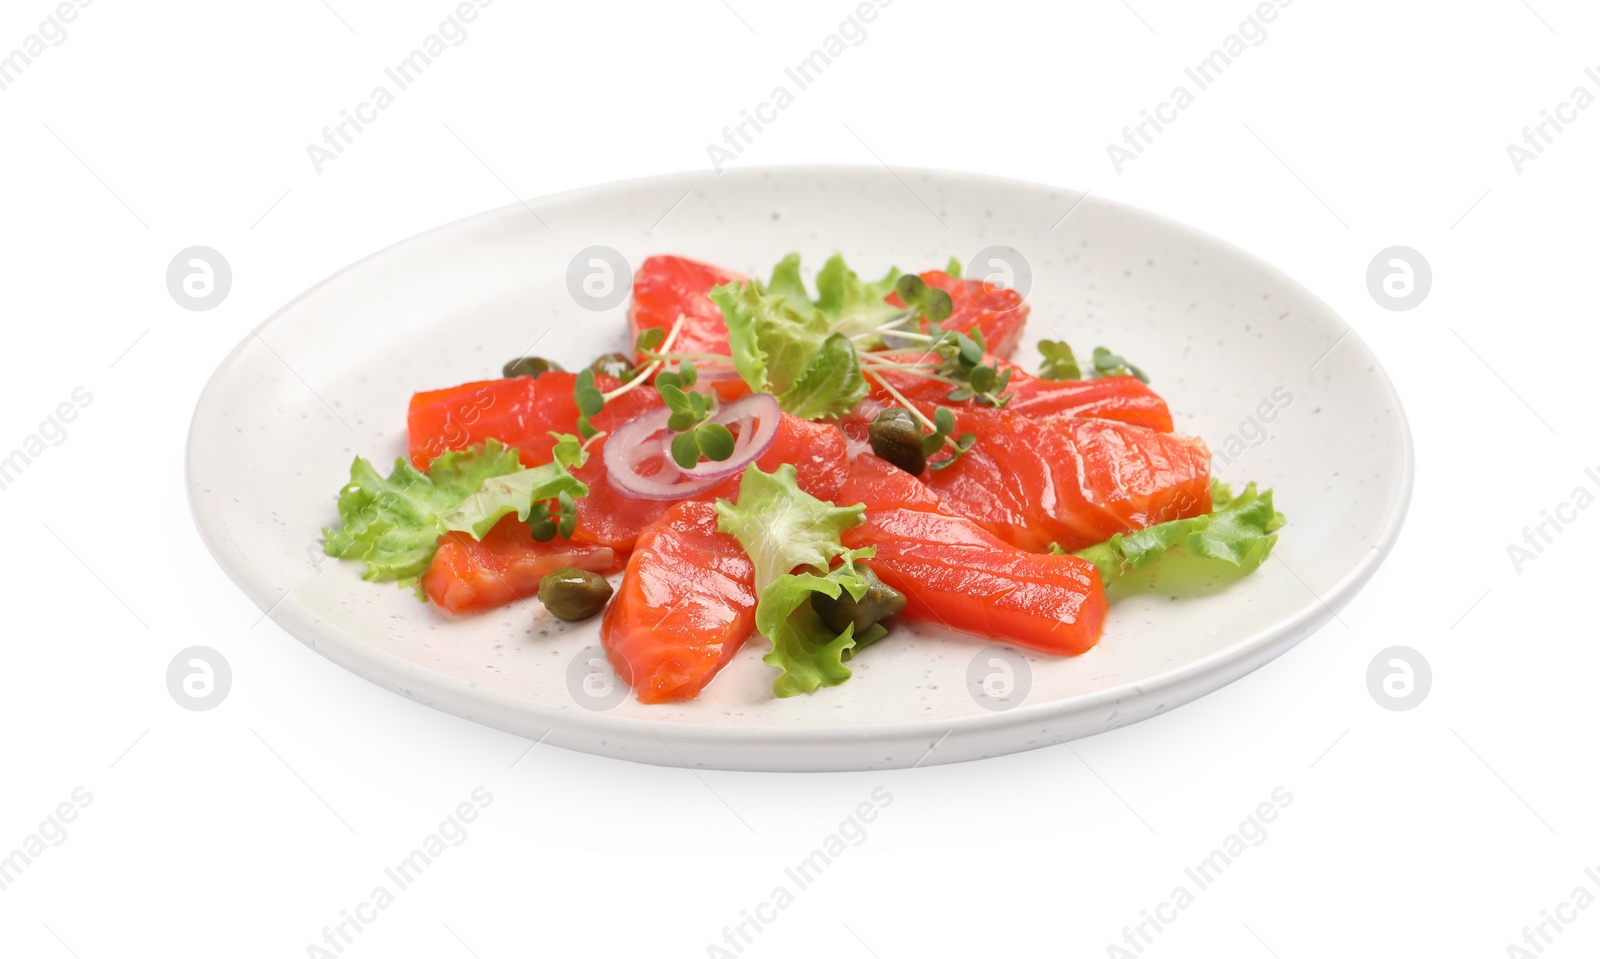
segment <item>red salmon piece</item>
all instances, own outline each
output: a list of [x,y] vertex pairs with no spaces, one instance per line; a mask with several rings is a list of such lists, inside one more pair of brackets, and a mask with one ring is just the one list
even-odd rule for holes
[[633,689],[641,703],[656,703],[694,698],[734,655],[755,630],[754,566],[736,538],[718,531],[718,516],[711,502],[687,501],[675,504],[641,533],[616,594],[603,614],[600,637],[617,675]]
[[615,557],[611,549],[556,539],[543,543],[535,541],[527,524],[510,515],[499,521],[480,542],[463,532],[450,532],[440,538],[439,548],[421,582],[431,602],[452,614],[493,608],[538,594],[540,579],[559,568],[570,567],[605,573],[615,565]]
[[631,336],[635,342],[644,329],[655,327],[668,332],[681,314],[687,318],[672,348],[674,352],[730,355],[727,329],[720,310],[707,296],[715,286],[747,278],[740,274],[688,258],[675,256],[654,256],[645,260],[633,277],[633,300],[629,315]]
[[[412,462],[421,470],[445,451],[464,449],[492,438],[518,450],[524,466],[531,467],[550,462],[554,441],[551,431],[576,435],[579,414],[573,394],[576,373],[549,372],[537,377],[521,377],[473,382],[454,387],[415,394],[411,399],[408,418],[409,449]],[[643,386],[612,400],[591,422],[598,430],[609,430],[662,403],[657,391]],[[596,385],[603,393],[620,387],[621,381],[605,375],[596,376]]]
[[[1030,308],[1015,291],[977,280],[952,277],[943,271],[934,270],[919,274],[923,281],[950,294],[952,301],[952,313],[938,325],[943,329],[970,334],[974,328],[982,330],[989,353],[1004,358],[1009,357],[1019,344]],[[892,293],[885,300],[896,306],[905,306],[896,294]]]
[[[989,354],[984,362],[996,364],[1001,371],[1012,370],[1007,389],[1006,411],[1027,416],[1068,415],[1118,421],[1162,432],[1170,432],[1173,427],[1172,417],[1165,401],[1145,384],[1133,376],[1115,376],[1083,380],[1052,380],[1034,376],[1008,361]],[[908,370],[885,370],[878,373],[891,386],[930,417],[934,406],[974,407],[979,405],[976,399],[954,402],[948,399],[953,384]],[[894,402],[891,393],[873,377],[867,377],[875,397],[886,404]],[[924,354],[906,353],[894,357],[914,361]]]
[[1210,511],[1210,453],[1200,439],[1104,420],[1056,416],[1036,418],[987,409],[955,410],[955,435],[974,433],[977,444],[952,466],[926,474],[928,484],[951,511],[973,520],[1006,541],[1026,551],[1046,551],[1052,542],[1071,552],[1103,541],[1111,536]]
[[941,504],[938,496],[915,477],[869,454],[855,458],[850,479],[836,501],[841,505],[866,504],[864,523],[843,533],[843,543],[850,548],[876,547],[876,556],[865,561],[881,579],[907,597],[904,615],[912,619],[1053,654],[1078,655],[1093,647],[1099,639],[1108,606],[1096,567],[1077,557],[1026,552],[1009,545],[970,520],[953,514]]
[[[634,498],[615,488],[608,479],[604,463],[603,441],[591,448],[590,459],[573,474],[588,485],[590,494],[577,500],[577,524],[574,541],[609,547],[624,559],[644,529],[659,520],[675,502]],[[843,433],[833,425],[811,422],[783,414],[771,447],[755,461],[759,468],[770,473],[783,463],[795,464],[799,487],[819,499],[831,500],[843,486],[848,474],[847,448]],[[685,500],[711,503],[718,498],[736,499],[741,478],[737,474]]]
[[1078,381],[1057,381],[1026,375],[1014,375],[1008,391],[1012,396],[1004,408],[1016,414],[1032,416],[1064,415],[1116,421],[1160,432],[1171,432],[1173,428],[1172,416],[1166,402],[1146,384],[1132,376],[1110,376]]

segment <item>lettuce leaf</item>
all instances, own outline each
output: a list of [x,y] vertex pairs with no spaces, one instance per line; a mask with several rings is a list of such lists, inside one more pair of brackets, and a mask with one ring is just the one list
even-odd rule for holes
[[811,604],[812,593],[823,593],[833,598],[847,590],[856,600],[867,591],[867,582],[854,563],[871,555],[874,548],[842,552],[844,562],[823,577],[805,571],[781,577],[760,594],[756,618],[757,630],[769,639],[773,648],[762,659],[781,670],[773,685],[775,695],[785,697],[811,692],[822,686],[836,686],[850,679],[853,673],[844,663],[856,648],[881,637],[887,632],[881,624],[874,624],[861,638],[854,637],[854,623],[836,636],[822,620]]
[[850,410],[869,390],[853,345],[846,336],[836,333],[828,337],[803,374],[780,399],[780,408],[792,415],[805,419],[819,419],[842,415]]
[[517,452],[491,439],[483,447],[448,452],[432,461],[427,474],[416,469],[405,457],[397,460],[391,474],[384,478],[370,462],[358,456],[351,465],[349,481],[339,494],[338,503],[341,525],[324,529],[325,550],[329,556],[364,561],[363,579],[375,582],[395,581],[402,586],[413,586],[429,566],[443,530],[438,514],[456,506],[491,479],[522,470]]
[[866,283],[845,264],[842,255],[836,254],[827,261],[817,277],[818,296],[815,304],[828,321],[830,330],[848,336],[872,330],[905,312],[905,308],[888,304],[885,299],[894,289],[901,272],[893,266],[879,282]]
[[807,301],[799,306],[790,296],[770,292],[757,280],[727,284],[714,288],[708,296],[722,311],[729,333],[730,346],[735,368],[754,392],[768,392],[779,398],[781,407],[784,393],[803,375],[829,335],[826,321]]
[[[719,530],[737,538],[755,566],[756,627],[773,645],[763,660],[781,671],[774,681],[774,694],[787,697],[842,683],[853,675],[843,661],[858,643],[852,626],[837,634],[828,628],[810,605],[813,592],[837,598],[843,590],[859,601],[870,585],[856,563],[875,554],[875,548],[848,550],[841,543],[842,532],[862,522],[865,506],[839,507],[813,497],[798,488],[795,467],[785,464],[769,475],[752,464],[745,469],[737,502],[718,500]],[[877,624],[859,639],[867,643],[884,635]]]
[[735,367],[753,391],[773,393],[784,412],[812,420],[843,415],[868,392],[851,337],[872,330],[905,312],[885,302],[900,274],[893,267],[881,281],[867,283],[849,269],[840,255],[833,256],[818,275],[818,298],[813,300],[801,276],[799,254],[789,254],[775,268],[769,284],[754,280],[728,284],[715,288],[709,296],[724,313]]
[[801,256],[797,253],[789,253],[775,267],[770,281],[767,285],[768,292],[782,296],[798,310],[807,312],[814,304],[801,276]]
[[[547,501],[561,498],[564,493],[569,499],[588,495],[588,486],[571,475],[570,470],[583,466],[588,457],[577,437],[557,433],[552,462],[536,467],[485,479],[479,489],[453,507],[440,513],[439,520],[444,529],[467,532],[480,541],[504,516],[514,513],[522,520],[536,527],[550,523]],[[570,518],[563,515],[564,535],[571,534]],[[552,523],[550,533],[556,532]]]
[[904,313],[905,309],[886,303],[886,297],[894,291],[901,272],[893,266],[883,278],[875,282],[863,281],[837,253],[826,262],[817,276],[817,296],[813,301],[801,277],[801,259],[799,253],[790,253],[777,265],[766,288],[769,293],[782,296],[789,305],[802,312],[810,308],[822,313],[830,333],[842,333],[848,336],[871,330]]
[[1236,496],[1229,485],[1212,480],[1213,512],[1160,524],[1128,534],[1122,534],[1072,554],[1088,560],[1098,568],[1103,584],[1109,586],[1124,574],[1147,566],[1164,556],[1176,553],[1228,564],[1240,575],[1253,571],[1266,559],[1277,540],[1275,531],[1285,525],[1285,517],[1274,509],[1271,490],[1258,493],[1255,482],[1249,484]]

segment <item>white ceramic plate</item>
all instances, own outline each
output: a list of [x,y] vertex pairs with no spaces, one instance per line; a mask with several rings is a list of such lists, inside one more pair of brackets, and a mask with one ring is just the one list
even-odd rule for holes
[[[960,761],[1043,746],[1142,720],[1219,688],[1273,659],[1317,628],[1370,577],[1398,536],[1412,486],[1412,445],[1398,398],[1373,355],[1323,303],[1263,262],[1200,232],[1134,209],[1050,187],[957,173],[889,171],[881,167],[792,167],[676,175],[604,186],[504,207],[417,236],[346,269],[281,310],[225,359],[197,403],[188,452],[188,487],[199,530],[224,570],[282,628],[339,664],[421,703],[555,745],[646,762],[766,770],[867,769]],[[404,451],[406,402],[413,391],[498,375],[500,364],[530,348],[575,366],[626,344],[625,303],[598,312],[577,304],[566,279],[575,254],[595,245],[616,249],[633,265],[652,253],[679,253],[763,276],[786,251],[801,250],[811,271],[837,249],[864,275],[943,265],[952,254],[965,261],[995,244],[1021,251],[1031,270],[1032,321],[1018,359],[1032,366],[1038,337],[1111,346],[1144,367],[1175,412],[1179,429],[1210,441],[1220,479],[1270,484],[1291,521],[1267,565],[1231,588],[1203,595],[1136,594],[1115,604],[1099,647],[1079,658],[1053,658],[909,623],[851,663],[857,676],[843,686],[783,701],[772,698],[762,639],[753,639],[696,702],[645,707],[614,687],[596,648],[598,623],[558,624],[533,600],[485,614],[454,619],[395,587],[361,582],[356,565],[321,557],[319,528],[335,519],[334,498],[356,453],[387,464]]]

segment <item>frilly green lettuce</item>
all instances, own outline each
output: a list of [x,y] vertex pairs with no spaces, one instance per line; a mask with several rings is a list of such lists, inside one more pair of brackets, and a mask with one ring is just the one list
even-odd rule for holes
[[1073,553],[1097,566],[1104,585],[1109,586],[1126,573],[1145,567],[1172,552],[1232,565],[1239,575],[1255,570],[1266,559],[1277,540],[1275,531],[1285,525],[1285,518],[1273,508],[1272,490],[1258,492],[1255,483],[1250,483],[1236,496],[1228,485],[1213,480],[1212,490],[1213,508],[1211,513],[1156,525],[1131,533],[1114,535],[1111,539]]
[[877,624],[860,637],[853,636],[853,625],[837,634],[825,625],[809,601],[815,592],[837,598],[843,590],[859,601],[870,585],[856,563],[875,554],[875,549],[846,550],[840,534],[863,521],[864,506],[840,507],[821,501],[799,489],[794,466],[785,464],[769,475],[752,464],[745,469],[737,502],[718,500],[719,529],[737,538],[755,566],[756,628],[773,646],[763,660],[781,671],[774,683],[774,693],[783,698],[843,683],[853,675],[843,661],[854,648],[883,636],[883,627]]

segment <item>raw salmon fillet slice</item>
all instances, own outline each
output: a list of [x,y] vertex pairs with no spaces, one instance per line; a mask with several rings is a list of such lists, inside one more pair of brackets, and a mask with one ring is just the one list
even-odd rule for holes
[[1012,545],[1028,551],[1045,552],[1053,542],[1069,552],[1104,541],[1111,536],[1210,511],[1210,453],[1200,439],[1104,420],[1058,416],[1035,418],[1003,410],[974,408],[955,411],[955,435],[971,432],[977,437],[976,445],[952,466],[926,474],[928,484],[950,511],[973,520]]
[[1096,645],[1106,614],[1106,600],[1095,566],[1076,557],[1025,552],[1007,544],[968,519],[952,514],[920,480],[876,457],[862,454],[853,461],[851,477],[837,500],[841,505],[865,503],[865,523],[846,531],[842,541],[851,548],[876,547],[876,555],[865,561],[883,581],[907,596],[905,617],[1050,653],[1077,655]]
[[694,698],[755,631],[754,566],[736,538],[718,531],[718,516],[711,502],[687,501],[675,504],[640,535],[617,592],[602,616],[601,639],[613,668],[644,704]]
[[[410,401],[408,420],[409,451],[413,465],[425,470],[431,461],[446,451],[464,449],[492,438],[518,450],[524,467],[538,466],[550,461],[555,440],[550,432],[576,434],[579,414],[573,394],[576,373],[549,372],[536,377],[521,377],[472,382],[449,388],[416,393]],[[612,430],[644,411],[662,404],[658,392],[643,386],[613,400],[591,421],[597,430]],[[596,385],[603,393],[620,387],[621,381],[602,375],[596,377]]]
[[643,330],[654,327],[668,332],[681,314],[687,318],[672,349],[676,352],[730,354],[727,329],[720,310],[707,296],[715,286],[747,278],[741,274],[684,257],[674,256],[654,256],[645,260],[633,277],[633,298],[630,313],[630,334],[635,342]]
[[541,578],[565,566],[605,573],[616,564],[612,549],[555,539],[543,543],[533,540],[529,526],[513,515],[503,518],[479,542],[463,531],[446,533],[421,583],[431,602],[452,614],[497,607],[537,594]]

